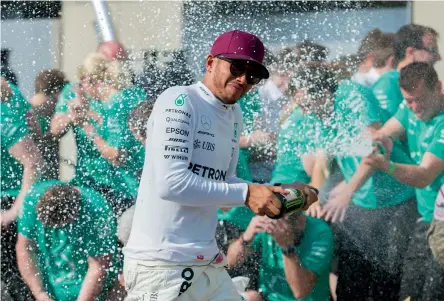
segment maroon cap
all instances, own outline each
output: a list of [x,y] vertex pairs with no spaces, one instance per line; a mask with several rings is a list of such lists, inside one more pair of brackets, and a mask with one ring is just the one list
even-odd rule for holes
[[264,45],[258,37],[252,34],[237,30],[224,33],[216,39],[211,49],[211,55],[215,56],[219,55],[227,58],[245,60],[251,61],[257,63],[260,67],[262,77],[265,79],[269,78],[269,73],[267,69],[263,64],[264,54]]

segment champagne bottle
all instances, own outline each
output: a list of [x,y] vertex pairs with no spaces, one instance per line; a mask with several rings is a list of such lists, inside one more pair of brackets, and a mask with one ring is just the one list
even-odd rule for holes
[[386,152],[386,150],[382,142],[378,141],[374,141],[376,142],[373,142],[373,147],[375,147],[378,149],[373,153],[376,154],[381,154],[385,156]]
[[286,215],[290,215],[302,211],[306,203],[307,196],[302,190],[295,188],[284,189],[289,193],[287,195],[283,195],[275,192],[275,196],[281,201],[282,205],[280,214],[276,216],[269,216],[270,218],[275,219],[279,219]]

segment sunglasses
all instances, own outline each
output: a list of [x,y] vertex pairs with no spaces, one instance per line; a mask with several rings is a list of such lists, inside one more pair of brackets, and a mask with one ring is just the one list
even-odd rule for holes
[[238,60],[226,58],[222,56],[216,56],[216,58],[223,60],[230,63],[230,72],[233,76],[238,77],[246,73],[246,77],[247,81],[248,84],[255,85],[259,83],[263,78],[260,76],[253,73],[257,72],[253,66],[247,63],[243,60]]
[[420,47],[422,48],[416,48],[419,50],[423,50],[435,56],[439,54],[439,51],[437,47],[428,47],[430,48],[424,47]]

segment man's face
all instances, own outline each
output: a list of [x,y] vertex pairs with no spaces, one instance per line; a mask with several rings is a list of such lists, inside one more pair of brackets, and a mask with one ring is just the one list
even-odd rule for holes
[[295,99],[299,106],[304,110],[309,113],[316,113],[321,112],[331,106],[332,96],[331,92],[326,90],[322,91],[318,91],[318,92],[314,94],[310,94],[307,90],[299,90],[296,94]]
[[442,59],[439,53],[436,36],[433,35],[429,33],[426,33],[423,38],[423,49],[416,49],[413,53],[413,58],[414,62],[424,62],[432,64],[434,64],[438,61]]
[[53,115],[55,110],[59,93],[57,93],[50,95],[46,96],[43,92],[41,92],[34,95],[31,100],[31,104],[37,113],[38,115],[47,117]]
[[230,62],[217,58],[210,56],[207,59],[207,69],[210,73],[212,84],[215,90],[215,96],[227,104],[234,104],[244,95],[251,89],[253,85],[247,83],[247,73],[244,72],[242,75],[236,77],[232,74],[230,70],[231,66]]
[[418,119],[425,121],[429,121],[440,112],[441,106],[439,103],[440,97],[439,98],[440,93],[437,88],[431,89],[425,86],[424,82],[422,79],[418,84],[416,89],[412,92],[408,92],[402,88],[401,90],[408,107],[413,111]]
[[13,94],[11,89],[7,81],[7,80],[2,77],[1,78],[1,101],[3,102],[9,100],[12,95]]
[[98,81],[94,81],[90,76],[85,76],[81,81],[81,87],[82,91],[86,93],[92,97],[93,98],[98,100],[101,99],[101,89],[100,85]]

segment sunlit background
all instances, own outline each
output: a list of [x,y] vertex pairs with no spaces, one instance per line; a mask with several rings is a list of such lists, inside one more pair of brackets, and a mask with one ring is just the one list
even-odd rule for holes
[[[247,30],[260,36],[268,49],[275,53],[284,46],[293,46],[307,38],[329,48],[328,58],[333,59],[345,54],[355,54],[361,40],[367,32],[377,27],[384,32],[396,32],[401,26],[412,22],[433,27],[444,36],[442,17],[444,1],[350,1],[344,2],[330,1],[129,1],[105,1],[116,39],[120,40],[127,49],[136,72],[143,66],[145,58],[156,52],[158,68],[162,69],[167,61],[172,61],[171,52],[180,50],[197,80],[203,73],[205,57],[213,40],[222,32],[234,29]],[[27,98],[34,93],[34,79],[41,70],[52,68],[62,69],[71,81],[76,78],[77,69],[86,55],[96,49],[97,45],[103,38],[98,27],[98,21],[92,1],[1,1],[1,33],[2,65],[9,64],[17,76],[20,88]],[[68,142],[61,145],[62,156],[75,160],[72,150],[76,147]],[[442,79],[444,76],[444,62],[436,63],[436,69]],[[440,49],[444,49],[444,39],[440,38]]]

